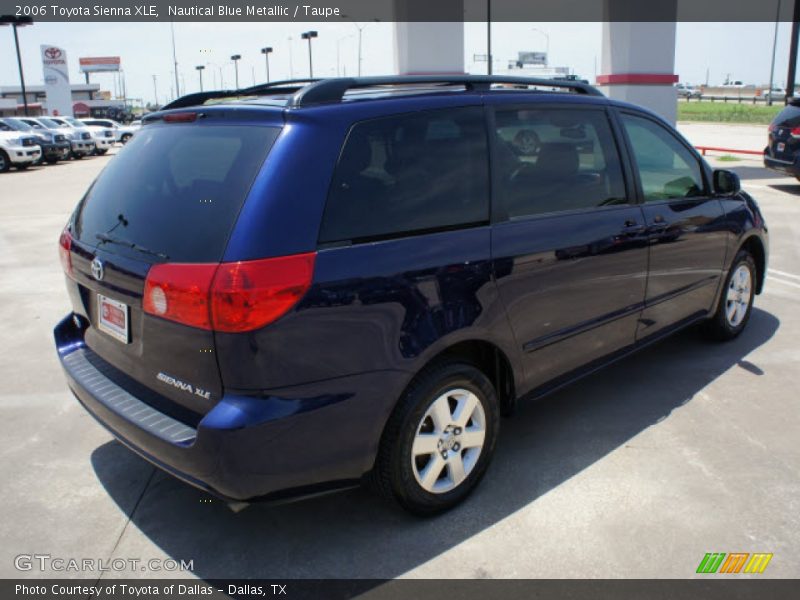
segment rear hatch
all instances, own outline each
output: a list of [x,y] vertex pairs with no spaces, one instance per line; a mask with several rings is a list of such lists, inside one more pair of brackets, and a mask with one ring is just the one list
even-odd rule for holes
[[800,147],[800,106],[789,104],[776,116],[769,128],[769,136],[767,154],[773,158],[788,162],[794,162],[795,156]]
[[[205,414],[222,396],[222,384],[214,350],[214,333],[208,328],[187,325],[179,319],[161,318],[142,304],[148,274],[155,268],[194,268],[199,262],[210,267],[221,261],[230,234],[252,184],[281,128],[263,121],[247,122],[230,111],[210,111],[190,122],[157,122],[145,126],[104,169],[77,207],[61,240],[74,311],[89,320],[85,341],[98,357],[158,394],[197,415]],[[202,293],[188,299],[191,310],[204,310]]]

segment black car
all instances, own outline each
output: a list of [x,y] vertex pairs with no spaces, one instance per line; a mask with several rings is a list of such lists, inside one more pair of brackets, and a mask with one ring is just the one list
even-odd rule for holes
[[68,160],[71,146],[65,135],[61,133],[54,133],[43,130],[38,130],[21,120],[13,117],[9,117],[0,119],[0,131],[13,131],[24,132],[37,138],[37,143],[41,148],[42,154],[39,162],[46,162],[49,164],[54,164],[60,160]]
[[[243,500],[314,494],[367,481],[414,513],[435,514],[463,500],[485,474],[501,431],[500,413],[511,414],[518,399],[534,399],[693,323],[702,323],[717,340],[732,340],[746,328],[756,294],[762,291],[768,256],[767,229],[757,204],[730,171],[713,170],[669,123],[645,109],[608,99],[587,84],[518,78],[446,76],[275,82],[238,91],[191,94],[144,118],[142,127],[89,188],[61,233],[60,254],[71,305],[55,330],[56,347],[70,387],[84,407],[128,447],[175,476],[224,498]],[[532,131],[530,153],[511,147],[519,131]]]
[[792,98],[789,103],[773,120],[768,129],[768,144],[764,151],[764,164],[766,168],[781,172],[794,177],[800,181],[800,98]]

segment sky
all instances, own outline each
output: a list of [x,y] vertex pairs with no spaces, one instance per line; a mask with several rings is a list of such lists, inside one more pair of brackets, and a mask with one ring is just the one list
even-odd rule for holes
[[[195,22],[174,24],[181,93],[199,90],[198,65],[207,65],[203,73],[205,87],[233,87],[235,74],[230,55],[239,54],[239,82],[241,87],[265,81],[265,60],[259,49],[268,45],[275,49],[269,60],[272,80],[308,76],[308,45],[299,35],[312,28],[320,33],[313,41],[314,76],[357,75],[358,66],[358,28],[354,23],[219,23]],[[72,23],[38,23],[18,30],[27,84],[42,84],[42,68],[39,53],[39,44],[57,45],[67,50],[71,83],[84,81],[78,69],[79,56],[121,56],[128,97],[152,103],[156,92],[160,103],[175,94],[170,23]],[[721,84],[727,76],[760,86],[768,82],[775,23],[677,23],[676,72],[683,83],[698,84]],[[565,66],[592,82],[601,64],[602,23],[494,23],[493,28],[493,51],[496,61],[495,68],[504,67],[520,50],[543,51],[549,46],[550,66]],[[372,22],[362,27],[362,75],[392,74],[394,70],[393,24]],[[486,25],[479,23],[464,24],[464,67],[470,73],[485,73],[486,63],[474,62],[474,54],[486,54]],[[19,84],[11,27],[0,29],[0,86]],[[774,79],[779,86],[785,84],[791,23],[779,24]],[[92,81],[113,92],[116,84],[113,74],[92,74]]]

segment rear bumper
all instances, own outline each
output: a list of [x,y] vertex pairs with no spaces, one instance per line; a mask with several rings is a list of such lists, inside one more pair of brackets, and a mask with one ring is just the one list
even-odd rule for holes
[[781,172],[795,177],[800,176],[800,167],[796,156],[794,161],[789,161],[777,159],[770,156],[769,154],[765,153],[763,158],[764,160],[764,166],[769,169]]
[[56,326],[54,333],[59,357],[71,390],[83,406],[122,443],[155,465],[188,483],[227,500],[274,500],[311,494],[356,484],[372,466],[384,424],[394,404],[389,390],[404,385],[406,374],[401,372],[369,373],[252,396],[225,394],[217,405],[196,423],[187,423],[158,410],[147,398],[134,395],[120,378],[125,376],[103,361],[84,344],[82,322],[69,315]]

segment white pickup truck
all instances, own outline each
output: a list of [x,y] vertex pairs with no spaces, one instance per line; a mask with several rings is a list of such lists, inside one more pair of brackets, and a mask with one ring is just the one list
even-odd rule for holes
[[41,156],[41,148],[37,143],[36,137],[27,135],[16,131],[12,132],[0,131],[0,172],[7,172],[12,165],[19,170],[23,170],[38,161]]
[[88,126],[73,117],[50,117],[51,120],[64,124],[68,127],[70,127],[79,132],[89,131],[95,144],[94,154],[102,155],[112,148],[115,142],[114,132],[110,129],[103,127]]
[[121,124],[111,119],[97,118],[86,118],[78,120],[88,126],[100,127],[110,129],[114,132],[116,141],[125,144],[133,135],[138,128]]

